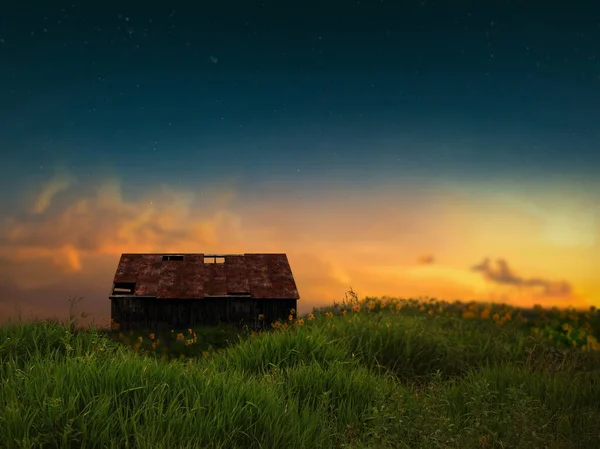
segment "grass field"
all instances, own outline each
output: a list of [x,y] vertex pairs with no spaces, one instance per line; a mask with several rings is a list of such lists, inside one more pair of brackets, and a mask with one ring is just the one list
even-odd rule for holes
[[14,322],[0,327],[0,447],[5,448],[517,448],[600,448],[600,313],[592,308],[588,311],[531,309],[522,311],[505,305],[375,298],[358,299],[352,290],[341,303],[298,318],[294,316],[265,333],[227,328],[176,330],[160,335],[94,328],[78,330],[75,321]]

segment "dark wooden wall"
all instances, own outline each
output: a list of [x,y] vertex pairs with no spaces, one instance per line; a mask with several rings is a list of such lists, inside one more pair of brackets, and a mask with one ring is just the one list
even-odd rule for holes
[[217,325],[221,323],[229,323],[239,325],[253,325],[259,314],[263,314],[266,326],[277,319],[287,320],[291,309],[297,309],[297,300],[291,299],[218,298],[188,299],[165,299],[125,297],[111,299],[111,318],[119,325],[119,330],[131,330],[142,329],[159,331],[164,330],[193,328],[197,326]]

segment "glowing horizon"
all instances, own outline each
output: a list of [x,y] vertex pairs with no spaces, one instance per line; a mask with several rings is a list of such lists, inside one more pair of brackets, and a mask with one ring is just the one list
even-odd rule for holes
[[[592,198],[581,194],[576,201],[558,198],[565,189],[523,189],[517,201],[506,189],[478,190],[477,195],[441,184],[422,192],[410,193],[410,185],[386,185],[363,194],[343,195],[337,190],[316,196],[308,189],[278,193],[261,192],[261,202],[249,202],[234,182],[198,191],[160,186],[137,198],[124,198],[118,180],[110,179],[84,195],[81,183],[73,173],[62,170],[42,184],[35,195],[28,194],[31,203],[5,220],[1,236],[0,256],[4,261],[3,286],[15,298],[1,301],[5,315],[13,301],[46,315],[51,310],[62,311],[67,297],[84,295],[83,309],[89,307],[98,322],[107,322],[109,311],[108,291],[121,253],[215,253],[286,252],[300,293],[299,308],[300,314],[341,299],[351,286],[360,296],[429,297],[447,300],[504,302],[523,307],[537,305],[582,308],[600,305],[600,286],[593,268],[598,266],[598,221]],[[46,301],[37,296],[48,291]]]

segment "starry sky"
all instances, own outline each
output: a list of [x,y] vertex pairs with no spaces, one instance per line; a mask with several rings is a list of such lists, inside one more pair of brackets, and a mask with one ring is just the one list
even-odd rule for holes
[[0,292],[0,316],[66,317],[69,297],[84,297],[80,307],[101,325],[110,319],[108,293],[121,252],[200,252],[211,253],[286,252],[300,290],[299,312],[340,300],[351,286],[358,294],[508,302],[519,305],[600,306],[600,5],[584,2],[545,5],[527,2],[362,1],[283,2],[267,1],[152,3],[37,2],[9,1],[0,4]]

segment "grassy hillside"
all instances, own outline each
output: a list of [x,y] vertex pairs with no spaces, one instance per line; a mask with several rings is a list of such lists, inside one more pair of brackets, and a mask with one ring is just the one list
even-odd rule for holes
[[275,323],[268,333],[222,327],[174,331],[162,335],[94,329],[78,331],[72,322],[11,323],[0,328],[0,447],[139,448],[600,448],[600,315],[597,311],[549,310],[519,310],[504,305],[368,298],[360,301],[352,292],[342,303],[299,318],[292,312],[286,323]]

